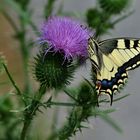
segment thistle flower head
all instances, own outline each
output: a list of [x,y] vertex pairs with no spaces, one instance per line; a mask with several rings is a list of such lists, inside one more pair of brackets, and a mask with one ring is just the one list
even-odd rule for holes
[[50,47],[46,49],[46,54],[49,50],[53,50],[55,52],[62,52],[64,55],[65,59],[73,58],[77,57],[81,57],[83,58],[87,57],[88,53],[87,55],[88,38],[90,37],[90,33],[91,33],[87,28],[83,28],[81,23],[70,18],[66,17],[50,17],[43,25],[41,31],[41,38],[40,36],[41,42],[45,43],[46,42]]

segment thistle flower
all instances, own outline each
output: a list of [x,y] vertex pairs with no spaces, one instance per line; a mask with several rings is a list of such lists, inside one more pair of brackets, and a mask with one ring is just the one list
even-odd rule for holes
[[41,38],[40,36],[41,43],[47,43],[49,47],[49,48],[46,49],[46,54],[49,50],[53,50],[55,52],[62,52],[64,55],[65,59],[69,59],[73,58],[78,57],[86,58],[88,54],[87,52],[88,40],[89,36],[90,38],[90,33],[91,33],[87,28],[83,28],[81,23],[70,18],[66,17],[50,17],[43,25],[41,31]]
[[69,84],[73,77],[73,74],[77,66],[76,65],[73,61],[74,58],[79,58],[76,60],[82,60],[88,56],[87,50],[88,42],[91,33],[87,28],[83,28],[81,23],[70,18],[66,17],[53,17],[48,19],[43,25],[41,29],[41,34],[40,38],[41,44],[41,50],[40,52],[35,59],[34,73],[37,81],[39,81],[41,85],[44,85],[51,89],[53,88],[58,89],[62,88],[68,84]]

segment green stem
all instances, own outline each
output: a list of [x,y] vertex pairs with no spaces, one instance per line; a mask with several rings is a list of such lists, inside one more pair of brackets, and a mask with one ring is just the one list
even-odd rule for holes
[[20,30],[18,38],[20,42],[20,45],[22,57],[23,62],[24,76],[25,79],[24,80],[25,86],[24,91],[26,94],[30,93],[31,88],[30,85],[31,87],[30,82],[28,68],[29,51],[29,49],[26,42],[26,33],[27,35],[26,30],[26,23],[24,22],[24,18],[23,20],[21,16],[20,18],[20,22],[21,32]]
[[[58,122],[58,115],[59,115],[59,105],[57,107],[54,108],[54,111],[52,115],[54,115],[52,116],[52,122],[51,122],[52,124],[51,124],[51,128],[50,128],[51,130],[50,136],[52,134],[56,132],[56,127]],[[54,99],[57,100],[57,97],[58,97],[58,93],[57,93],[57,90],[56,89],[54,94]],[[52,106],[54,104],[54,105],[57,105],[57,103],[56,102],[52,102],[52,101],[50,102]],[[56,104],[55,104],[56,103]]]
[[132,11],[128,13],[115,20],[115,21],[111,23],[113,26],[119,22],[123,20],[134,13],[134,11]]
[[8,77],[12,84],[15,88],[17,92],[18,95],[22,95],[20,90],[13,79],[8,70],[5,64],[3,64],[5,71]]
[[31,119],[30,121],[26,121],[24,124],[20,138],[20,140],[25,140],[27,131],[28,131],[29,126],[31,122]]
[[22,98],[23,103],[24,101],[24,103],[26,107],[26,102],[24,98],[24,96],[22,96],[22,94],[20,90],[13,79],[8,70],[5,64],[3,64],[5,71],[9,79],[16,90],[17,91],[17,95],[20,95]]
[[64,5],[64,0],[61,0],[57,13],[58,15],[62,15],[62,13]]
[[48,104],[51,105],[61,106],[65,106],[69,107],[67,106],[72,107],[76,106],[78,105],[74,103],[70,103],[58,102],[54,102],[52,101]]
[[68,117],[68,122],[62,127],[58,133],[58,136],[59,140],[62,140],[69,139],[69,137],[76,133],[78,127],[79,128],[80,128],[80,124],[83,120],[84,118],[83,111],[83,107],[74,107],[71,113],[69,119]]
[[77,107],[74,107],[70,115],[69,116],[68,120],[64,126],[57,131],[55,132],[51,135],[50,136],[47,140],[56,140],[58,138],[60,140],[64,140],[69,139],[69,137],[76,133],[78,129],[80,130],[82,126],[81,127],[81,122],[87,119],[89,116],[90,111],[91,107],[77,106],[79,107],[75,106]]
[[41,86],[38,92],[34,97],[34,98],[31,103],[30,107],[26,109],[24,113],[25,113],[24,116],[24,125],[21,133],[20,140],[25,140],[25,139],[27,135],[28,130],[30,126],[34,116],[36,112],[37,111],[40,104],[40,101],[42,97],[46,91],[46,87],[45,86]]
[[47,20],[49,16],[51,16],[54,4],[55,0],[48,0],[47,4],[45,6],[44,10],[44,14],[46,18]]
[[76,102],[79,101],[74,97],[66,90],[64,90],[65,95],[66,94]]

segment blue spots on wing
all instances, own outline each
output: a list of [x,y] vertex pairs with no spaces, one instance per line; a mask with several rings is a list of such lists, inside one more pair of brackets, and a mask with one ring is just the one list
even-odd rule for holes
[[111,89],[113,92],[113,85],[119,85],[118,80],[121,79],[123,80],[126,76],[124,77],[122,77],[122,74],[127,72],[122,68],[118,68],[118,72],[114,75],[115,76],[110,79],[112,80],[104,79],[101,81],[101,91],[103,89],[104,90]]
[[108,87],[111,88],[112,88],[113,82],[111,81],[108,82]]
[[102,85],[106,86],[108,82],[105,78],[104,80],[102,80],[101,84],[102,82]]
[[122,67],[118,68],[118,73],[120,74],[125,73],[125,71],[126,69]]
[[117,82],[117,78],[112,78],[113,85],[114,84]]
[[107,81],[109,80],[105,79],[101,81],[101,85],[102,89],[106,89],[110,88],[111,89],[113,85],[113,82],[111,81]]
[[115,78],[118,79],[119,79],[121,75],[122,74],[118,73],[116,75],[115,73]]

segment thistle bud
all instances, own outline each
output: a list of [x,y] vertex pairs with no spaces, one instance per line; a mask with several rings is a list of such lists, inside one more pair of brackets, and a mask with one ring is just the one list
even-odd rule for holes
[[37,81],[39,81],[41,85],[45,85],[47,87],[51,89],[52,88],[58,89],[61,88],[66,85],[69,84],[72,79],[74,70],[74,67],[71,62],[70,62],[66,60],[64,62],[64,58],[63,54],[57,52],[57,53],[48,52],[46,55],[42,52],[40,52],[35,58],[34,73]]
[[129,0],[99,0],[100,7],[106,12],[112,14],[119,14],[128,6]]
[[79,103],[80,103],[84,105],[87,105],[85,104],[90,105],[92,104],[93,106],[97,105],[98,99],[96,92],[96,91],[95,87],[91,86],[89,83],[85,82],[83,83],[82,83],[79,91],[78,98]]

